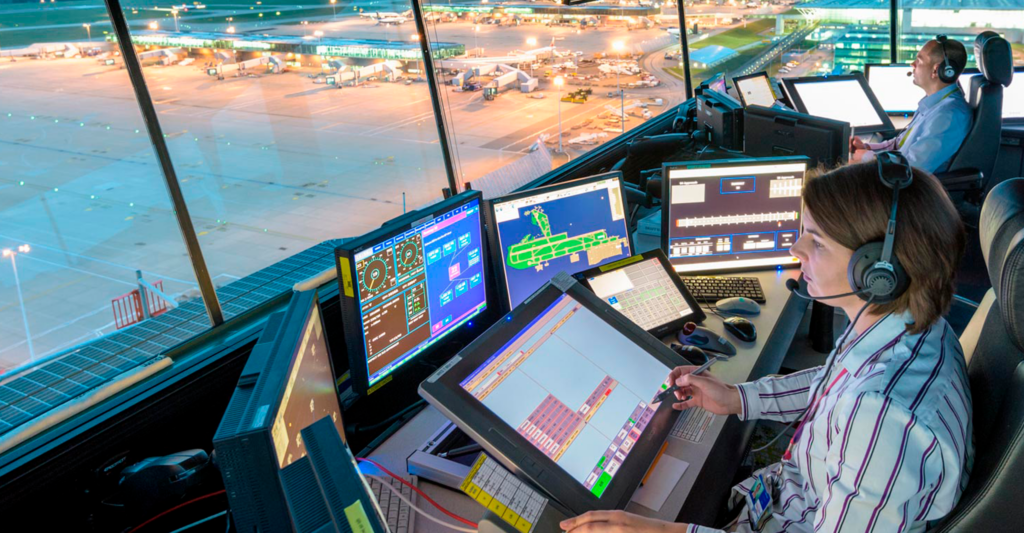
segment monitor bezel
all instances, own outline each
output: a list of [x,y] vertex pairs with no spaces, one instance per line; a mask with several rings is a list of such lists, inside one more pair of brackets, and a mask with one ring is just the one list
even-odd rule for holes
[[[670,188],[669,171],[674,168],[693,165],[697,165],[709,168],[717,166],[754,166],[766,164],[781,164],[802,162],[809,166],[809,159],[805,156],[778,156],[770,157],[739,159],[725,159],[719,160],[667,162],[662,164],[662,194],[661,239],[660,246],[671,264],[671,258],[668,254],[670,198]],[[677,274],[690,276],[695,275],[758,271],[782,268],[796,268],[800,266],[800,260],[775,264],[716,268],[706,268],[687,270],[681,273],[672,265]],[[798,234],[798,238],[803,232],[803,203],[801,200]],[[807,178],[806,173],[809,167],[805,171],[804,182]]]
[[[480,191],[469,190],[434,204],[400,216],[376,230],[342,244],[335,249],[335,266],[338,273],[339,293],[339,304],[342,320],[342,328],[350,370],[350,375],[353,391],[361,396],[371,393],[393,380],[395,371],[402,372],[402,368],[396,369],[373,384],[369,384],[369,372],[364,337],[359,294],[354,285],[358,279],[354,257],[358,253],[373,245],[410,229],[419,224],[477,199],[480,212],[481,257],[486,306],[473,320],[484,318],[492,308],[494,291],[488,282],[489,260],[485,244],[487,239],[484,215],[487,210]],[[444,338],[449,341],[467,341],[469,333],[464,324],[446,333]],[[436,343],[412,358],[419,359],[437,351],[445,343]],[[342,265],[342,259],[347,261],[347,270]]]
[[895,128],[888,115],[884,110],[868,84],[863,74],[859,73],[844,75],[820,76],[793,78],[784,78],[783,82],[786,92],[796,111],[809,114],[797,88],[800,85],[849,80],[857,81],[865,93],[876,112],[877,118],[881,119],[879,123],[865,126],[853,127],[851,124],[851,129],[854,135],[873,133],[887,133],[894,132]]
[[590,278],[595,276],[602,275],[639,263],[653,259],[663,268],[691,310],[691,313],[646,331],[659,338],[672,332],[680,330],[687,322],[701,323],[707,318],[702,308],[686,288],[678,274],[669,261],[664,251],[659,248],[655,248],[612,263],[591,268],[574,276],[578,281],[591,290]]
[[488,233],[487,237],[495,281],[495,291],[500,301],[501,310],[506,313],[512,310],[511,299],[505,274],[504,261],[495,214],[496,205],[529,197],[587,184],[593,182],[609,179],[618,179],[624,213],[626,213],[627,243],[629,247],[629,256],[634,255],[635,251],[632,234],[629,230],[627,204],[625,196],[625,184],[622,171],[612,171],[536,188],[507,194],[486,201],[487,207],[486,211],[487,217],[486,222]]
[[460,383],[523,328],[564,294],[568,295],[665,365],[666,377],[673,367],[688,364],[664,344],[619,313],[581,284],[566,275],[558,275],[494,325],[420,385],[419,394],[484,448],[486,452],[519,477],[542,489],[570,510],[578,514],[593,510],[624,509],[660,450],[680,412],[673,409],[670,401],[660,404],[644,433],[644,439],[636,444],[601,497],[597,497],[461,387]]
[[[868,82],[870,88],[870,74],[873,69],[880,69],[900,67],[906,68],[911,66],[910,64],[894,63],[870,63],[865,65],[865,78]],[[913,116],[916,112],[916,108],[911,110],[885,110],[886,113],[891,116],[903,116],[908,117]]]
[[735,89],[740,101],[744,108],[748,107],[750,105],[760,105],[746,102],[741,89],[740,88],[740,83],[749,79],[763,77],[767,83],[776,101],[780,101],[780,95],[777,94],[766,71],[761,71],[756,73],[735,77],[733,79],[733,86]]

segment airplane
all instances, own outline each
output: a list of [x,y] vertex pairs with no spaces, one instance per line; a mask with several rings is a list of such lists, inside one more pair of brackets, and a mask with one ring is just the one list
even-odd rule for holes
[[375,14],[368,17],[376,21],[377,25],[383,24],[384,25],[396,25],[403,24],[409,20],[406,16],[391,12],[375,12]]
[[677,27],[671,27],[666,29],[666,30],[670,36],[677,37],[680,35],[680,29]]
[[745,4],[745,7],[748,8],[756,9],[761,7],[761,3],[754,1],[750,1]]

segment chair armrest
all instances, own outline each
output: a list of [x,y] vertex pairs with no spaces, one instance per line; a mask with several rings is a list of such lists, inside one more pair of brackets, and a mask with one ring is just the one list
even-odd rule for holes
[[950,192],[964,192],[977,191],[983,189],[985,183],[985,179],[982,172],[977,169],[971,168],[964,168],[951,171],[943,172],[935,174],[946,190]]

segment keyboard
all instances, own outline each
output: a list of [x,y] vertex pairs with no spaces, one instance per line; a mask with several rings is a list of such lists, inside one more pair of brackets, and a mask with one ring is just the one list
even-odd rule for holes
[[700,443],[708,428],[715,418],[714,414],[700,408],[693,407],[686,410],[681,413],[670,432],[670,436],[696,443]]
[[721,299],[733,297],[742,297],[750,299],[764,305],[766,301],[759,279],[752,277],[700,276],[683,276],[682,280],[687,289],[698,302],[715,302]]
[[382,485],[387,483],[396,488],[413,503],[417,503],[417,494],[408,487],[390,476],[365,476],[380,506],[383,513],[387,520],[388,527],[391,533],[414,533],[415,511],[407,504],[395,495],[392,491]]

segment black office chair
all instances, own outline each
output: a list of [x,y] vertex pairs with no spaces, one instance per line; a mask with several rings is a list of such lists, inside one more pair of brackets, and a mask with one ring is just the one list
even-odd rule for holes
[[1024,522],[1024,508],[1019,487],[1024,475],[1024,341],[1024,177],[999,183],[987,196],[981,214],[979,231],[986,264],[993,284],[960,339],[967,361],[973,405],[973,430],[976,452],[967,487],[957,507],[931,531],[945,532],[1017,531]]
[[973,112],[973,123],[971,129],[952,161],[948,171],[936,174],[951,196],[969,226],[977,224],[977,213],[985,195],[995,184],[991,179],[1000,144],[1002,121],[1003,88],[1011,83],[1013,72],[1013,58],[1010,44],[995,32],[987,31],[979,35],[975,42],[975,56],[981,75],[972,77],[968,94],[968,102]]

